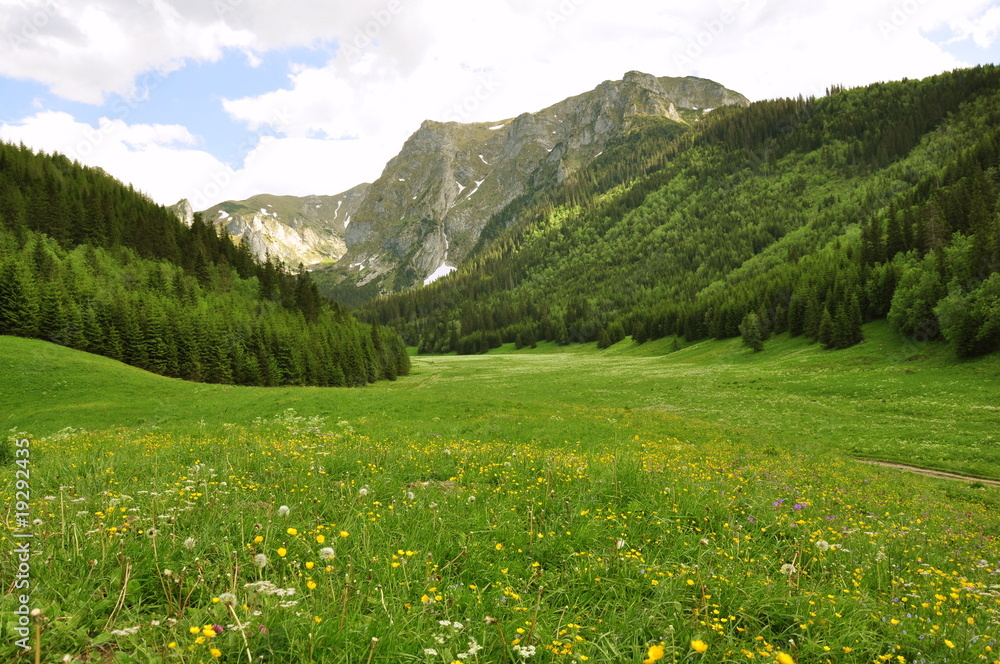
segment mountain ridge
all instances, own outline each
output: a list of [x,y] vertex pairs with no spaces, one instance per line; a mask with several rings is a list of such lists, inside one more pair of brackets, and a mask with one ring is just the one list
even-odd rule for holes
[[348,231],[346,260],[332,269],[344,282],[336,291],[349,290],[348,286],[376,284],[380,294],[414,287],[463,263],[473,252],[481,234],[491,218],[520,196],[534,194],[556,185],[601,154],[610,141],[626,132],[634,119],[649,116],[684,125],[696,122],[705,112],[721,105],[748,105],[746,97],[708,79],[656,77],[633,70],[618,81],[604,81],[594,89],[563,100],[541,110],[498,121],[471,123],[425,121],[387,166],[357,210],[356,221]]
[[[609,143],[631,130],[637,121],[650,118],[684,127],[697,123],[704,114],[722,105],[748,105],[746,97],[710,80],[695,77],[671,78],[630,71],[620,80],[602,82],[593,89],[554,103],[540,110],[497,121],[468,123],[425,120],[390,161],[374,184],[358,186],[332,197],[285,198],[284,210],[275,215],[273,197],[254,196],[244,201],[227,201],[202,212],[206,220],[238,241],[247,242],[256,258],[272,257],[292,265],[302,263],[315,271],[318,283],[340,300],[353,301],[431,283],[461,265],[481,247],[482,233],[493,218],[520,197],[540,193],[557,185],[604,152]],[[344,206],[339,217],[320,219],[314,215],[296,216],[291,209],[340,198]],[[179,203],[178,214],[190,224],[191,214]]]

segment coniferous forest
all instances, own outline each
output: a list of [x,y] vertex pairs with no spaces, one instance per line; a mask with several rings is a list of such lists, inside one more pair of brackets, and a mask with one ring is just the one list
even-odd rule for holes
[[630,335],[638,342],[671,336],[692,341],[743,336],[747,345],[759,351],[772,334],[802,335],[833,350],[863,342],[862,323],[885,318],[904,336],[920,340],[945,338],[959,358],[985,354],[1000,349],[1000,72],[992,65],[930,77],[847,89],[835,85],[823,98],[782,99],[717,109],[692,127],[650,117],[592,163],[530,200],[519,199],[489,222],[477,256],[456,273],[426,288],[376,299],[361,307],[362,318],[393,327],[422,352],[478,353],[511,341],[520,347],[544,340],[565,343],[595,341],[604,348]]
[[409,360],[399,336],[385,326],[360,324],[349,312],[321,297],[307,272],[291,273],[274,261],[261,262],[197,216],[190,228],[179,221],[174,213],[96,169],[83,168],[60,155],[36,154],[22,146],[0,144],[0,334],[39,338],[84,351],[104,355],[159,374],[202,382],[266,385],[358,386],[408,373]]

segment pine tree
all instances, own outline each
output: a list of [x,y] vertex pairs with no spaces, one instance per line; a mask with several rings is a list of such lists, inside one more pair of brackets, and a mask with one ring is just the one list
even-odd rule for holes
[[752,312],[746,315],[740,324],[739,329],[742,336],[743,344],[752,349],[755,353],[763,350],[764,346],[762,333],[760,327],[760,322],[756,313]]

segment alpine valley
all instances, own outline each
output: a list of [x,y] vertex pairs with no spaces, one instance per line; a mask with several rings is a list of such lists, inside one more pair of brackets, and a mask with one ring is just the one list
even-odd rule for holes
[[[393,327],[423,352],[477,353],[509,343],[598,341],[603,348],[630,335],[637,342],[671,336],[675,342],[742,336],[757,351],[774,334],[802,335],[831,349],[863,342],[862,324],[883,318],[914,345],[944,337],[959,356],[981,355],[1000,348],[1000,207],[1000,115],[1000,72],[994,65],[848,90],[833,86],[824,97],[748,102],[743,96],[708,80],[659,78],[636,72],[543,110],[488,124],[424,123],[372,185],[335,198],[346,212],[309,231],[298,211],[314,205],[294,200],[295,215],[275,215],[263,200],[218,206],[206,214],[249,242],[257,254],[286,255],[281,223],[305,237],[343,238],[346,250],[336,262],[318,262],[337,253],[302,240],[301,262],[310,263],[321,291],[358,310],[361,319]],[[235,228],[226,211],[242,219]]]
[[984,65],[926,78],[828,90],[822,97],[755,101],[707,80],[658,78],[635,72],[541,111],[479,124],[423,122],[376,181],[333,196],[257,195],[197,212],[184,202],[167,209],[94,167],[0,142],[0,500],[6,509],[0,577],[10,579],[0,602],[0,661],[187,664],[683,663],[720,664],[1000,663],[1000,68]]

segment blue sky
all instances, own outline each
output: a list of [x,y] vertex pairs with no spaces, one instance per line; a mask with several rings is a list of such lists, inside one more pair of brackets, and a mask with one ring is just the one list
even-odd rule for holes
[[38,82],[0,78],[0,123],[11,123],[44,109],[69,113],[79,121],[96,126],[100,118],[125,119],[131,123],[177,123],[186,127],[200,138],[198,146],[236,167],[245,156],[244,145],[255,136],[243,124],[233,122],[223,108],[223,99],[259,95],[288,85],[290,72],[294,66],[321,67],[330,59],[334,47],[285,49],[264,54],[252,68],[245,53],[229,52],[215,62],[191,62],[177,70],[166,74],[150,71],[137,75],[135,94],[110,93],[103,104],[87,104],[60,97]]
[[199,208],[256,194],[333,194],[374,178],[423,120],[498,121],[541,108],[636,69],[661,76],[698,75],[715,80],[754,99],[822,93],[829,84],[863,85],[872,81],[922,77],[953,68],[1000,61],[1000,5],[986,0],[819,0],[722,0],[702,3],[644,0],[486,0],[473,4],[456,0],[381,0],[346,3],[266,3],[247,0],[99,0],[74,4],[52,0],[0,0],[0,138],[66,154],[108,171],[165,204],[186,196]]

